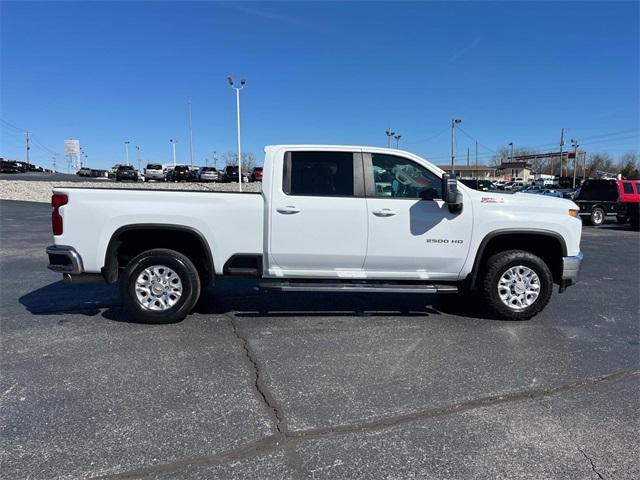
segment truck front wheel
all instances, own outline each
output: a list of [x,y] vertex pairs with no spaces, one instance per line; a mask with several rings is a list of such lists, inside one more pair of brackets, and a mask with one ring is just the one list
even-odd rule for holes
[[190,312],[197,302],[201,291],[201,286],[197,270],[191,261],[184,255],[176,251],[165,249],[154,249],[143,252],[130,261],[120,281],[120,290],[125,310],[137,320],[147,323],[156,323],[161,324],[172,323],[182,320]]
[[512,320],[526,320],[536,315],[545,307],[551,296],[553,285],[553,278],[548,266],[541,258],[526,251],[512,250],[498,253],[490,257],[487,261],[482,283],[482,287],[484,298],[489,307],[501,317]]

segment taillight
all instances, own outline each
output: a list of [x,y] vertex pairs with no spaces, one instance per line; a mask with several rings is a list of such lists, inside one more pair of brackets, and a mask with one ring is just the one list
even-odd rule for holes
[[52,211],[52,225],[53,235],[62,235],[63,231],[63,219],[59,212],[59,207],[68,204],[68,196],[65,194],[54,194],[51,199]]

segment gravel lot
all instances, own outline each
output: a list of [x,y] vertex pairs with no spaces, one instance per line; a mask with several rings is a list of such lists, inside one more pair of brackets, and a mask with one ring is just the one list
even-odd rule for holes
[[[166,189],[228,191],[237,191],[239,186],[235,183],[198,183],[194,182],[184,183],[135,182],[117,182],[110,180],[76,181],[72,182],[64,181],[50,181],[40,180],[36,181],[5,179],[0,179],[0,200],[17,200],[50,203],[52,188],[59,187],[115,188]],[[260,191],[262,183],[257,182],[243,184],[243,191],[252,192]]]
[[585,265],[580,282],[560,296],[556,292],[546,310],[527,323],[493,320],[467,298],[393,294],[280,294],[257,291],[255,280],[222,280],[205,293],[195,312],[179,324],[158,326],[132,323],[121,310],[115,285],[68,285],[46,267],[45,246],[51,243],[49,205],[30,202],[1,201],[0,206],[0,325],[2,348],[0,368],[0,479],[61,479],[82,478],[125,479],[335,479],[640,479],[639,361],[638,234],[616,224],[584,230]]

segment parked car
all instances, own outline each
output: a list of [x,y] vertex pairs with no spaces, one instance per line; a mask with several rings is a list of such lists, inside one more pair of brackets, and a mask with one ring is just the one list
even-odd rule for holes
[[115,164],[111,169],[108,174],[108,178],[116,178],[116,175],[117,171],[121,165],[119,164]]
[[25,170],[21,162],[14,161],[8,160],[0,160],[0,173],[24,173]]
[[123,181],[127,180],[138,181],[138,173],[133,166],[125,165],[120,165],[117,170],[115,175],[116,181]]
[[189,169],[189,181],[196,182],[200,181],[199,180],[200,173],[201,167],[197,166],[190,166]]
[[85,167],[78,169],[77,174],[78,176],[87,177],[91,177],[91,169],[86,167]]
[[254,182],[258,181],[262,181],[263,171],[263,167],[254,167],[251,172],[249,176],[249,181]]
[[226,165],[222,173],[222,181],[227,183],[230,182],[238,182],[238,177],[239,175],[238,170],[238,166],[232,166]]
[[496,185],[492,182],[488,180],[476,179],[460,179],[459,181],[468,187],[472,189],[482,191],[497,191],[498,189]]
[[189,181],[191,177],[190,171],[188,166],[184,165],[177,165],[167,172],[166,181],[170,182],[174,182]]
[[593,226],[599,226],[604,223],[606,216],[616,216],[617,220],[623,223],[629,220],[633,229],[637,230],[638,220],[637,210],[640,201],[639,180],[611,180],[590,179],[583,182],[575,199],[580,208],[580,216],[585,222]]
[[[398,305],[405,302],[400,294],[456,293],[477,290],[486,303],[501,317],[517,320],[530,319],[546,306],[557,283],[561,292],[577,281],[582,260],[580,241],[582,228],[576,205],[569,200],[474,191],[419,156],[393,149],[370,147],[276,145],[265,148],[264,170],[270,181],[262,183],[262,193],[203,192],[199,193],[155,190],[121,190],[57,187],[52,198],[53,246],[48,247],[49,267],[75,282],[102,280],[111,283],[119,281],[122,304],[128,318],[138,318],[145,322],[166,323],[182,320],[196,304],[204,287],[222,276],[246,276],[261,279],[260,288],[289,292],[395,292]],[[392,189],[377,188],[374,168],[389,174],[378,176],[384,184],[391,175]],[[98,220],[101,228],[88,228]]]
[[153,163],[149,163],[144,170],[144,181],[165,181],[164,172],[163,166],[161,164]]
[[199,181],[204,182],[214,182],[219,180],[220,175],[216,168],[212,167],[202,167],[199,172]]

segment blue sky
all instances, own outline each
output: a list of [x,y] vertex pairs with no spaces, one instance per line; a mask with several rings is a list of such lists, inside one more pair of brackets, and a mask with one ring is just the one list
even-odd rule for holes
[[[259,2],[225,3],[203,2],[2,2],[2,120],[34,133],[33,162],[50,165],[51,151],[62,152],[64,138],[79,138],[93,167],[108,167],[123,160],[125,139],[141,147],[143,161],[171,161],[170,138],[178,138],[178,161],[188,162],[187,101],[193,104],[194,158],[200,165],[215,152],[235,150],[235,96],[225,81],[227,73],[248,80],[242,95],[243,151],[253,151],[261,162],[263,145],[282,143],[322,143],[386,145],[385,131],[389,126],[402,135],[400,146],[439,163],[446,163],[450,145],[450,118],[461,117],[463,132],[480,141],[480,161],[512,141],[516,147],[554,148],[562,126],[567,130],[567,139],[576,136],[588,152],[611,152],[614,156],[638,149],[639,95],[638,2],[421,2],[417,3]],[[24,158],[24,134],[3,122],[1,154],[11,158]],[[461,131],[458,144],[458,159],[465,161],[467,147],[475,143]]]

